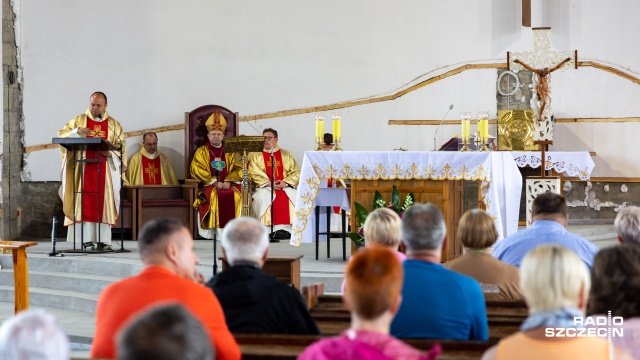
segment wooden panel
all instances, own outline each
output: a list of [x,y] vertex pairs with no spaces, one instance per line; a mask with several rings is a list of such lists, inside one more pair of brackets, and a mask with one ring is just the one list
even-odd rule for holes
[[[277,257],[269,257],[263,266],[262,270],[267,273],[272,275],[278,279],[292,285],[295,289],[300,289],[300,262],[303,255],[280,255]],[[222,271],[226,270],[230,267],[229,264],[224,257],[220,257],[217,259],[222,260]]]
[[[355,210],[355,202],[359,203],[371,212],[375,190],[379,191],[385,200],[390,202],[392,189],[395,184],[403,200],[410,191],[414,194],[416,202],[424,203],[429,202],[439,207],[443,212],[447,226],[447,231],[450,241],[448,248],[443,254],[442,262],[452,257],[462,254],[462,246],[454,244],[457,228],[463,209],[463,181],[437,180],[351,180],[351,208]],[[352,229],[359,229],[356,216],[351,216],[351,223]]]

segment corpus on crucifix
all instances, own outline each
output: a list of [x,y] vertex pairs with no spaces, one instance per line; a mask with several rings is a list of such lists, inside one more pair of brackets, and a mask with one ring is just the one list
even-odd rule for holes
[[534,111],[535,121],[534,141],[547,141],[552,142],[553,138],[553,124],[551,120],[551,103],[550,74],[556,70],[574,67],[577,65],[577,51],[554,51],[551,47],[550,32],[550,28],[533,28],[534,51],[530,52],[516,53],[508,53],[507,60],[509,69],[516,70],[526,69],[537,75],[534,78],[534,85],[536,93],[536,97],[532,98],[531,106]]

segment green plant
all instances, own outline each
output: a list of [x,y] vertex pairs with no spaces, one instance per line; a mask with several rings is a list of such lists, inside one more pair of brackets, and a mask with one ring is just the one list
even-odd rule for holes
[[[391,201],[387,204],[379,191],[375,191],[372,207],[374,209],[385,207],[385,206],[394,211],[401,217],[404,212],[414,203],[415,198],[413,193],[408,193],[403,202],[395,185],[392,187]],[[348,233],[349,238],[351,239],[356,249],[359,249],[365,246],[363,230],[363,226],[369,213],[365,207],[356,201],[354,204],[355,210],[355,214],[358,224],[357,231]]]

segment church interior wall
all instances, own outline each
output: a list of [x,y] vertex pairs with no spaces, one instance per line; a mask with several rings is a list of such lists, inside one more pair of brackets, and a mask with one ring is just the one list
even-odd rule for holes
[[[79,0],[59,2],[13,0],[21,85],[24,146],[48,144],[65,122],[87,109],[89,93],[99,89],[109,95],[109,111],[128,132],[183,123],[184,112],[209,103],[222,105],[245,116],[316,106],[388,94],[417,79],[423,79],[468,63],[505,63],[506,51],[529,51],[532,47],[530,29],[519,27],[520,9],[506,0],[464,0],[452,2],[411,0],[402,2],[366,1],[224,1],[194,0],[186,4],[169,0],[116,0],[101,3]],[[432,150],[436,126],[388,126],[388,120],[441,120],[451,104],[455,106],[445,119],[458,119],[460,111],[490,110],[495,117],[497,69],[466,71],[424,87],[395,100],[337,110],[343,118],[343,148],[350,150]],[[596,0],[550,1],[533,1],[533,26],[552,26],[552,46],[562,50],[578,50],[579,61],[595,60],[627,70],[638,76],[640,49],[627,46],[620,39],[638,32],[634,17],[640,10],[640,5],[633,0],[623,0],[616,6]],[[640,86],[599,69],[583,68],[552,73],[552,108],[557,118],[640,117]],[[634,142],[640,122],[557,124],[554,150],[587,150],[596,152],[593,176],[640,178],[633,152],[621,149]],[[301,162],[304,151],[313,149],[314,113],[241,123],[242,134],[253,135],[270,126],[280,131],[280,143]],[[28,153],[23,178],[46,189],[59,180],[60,158],[57,148]],[[159,133],[159,147],[173,162],[179,179],[184,177],[183,130]],[[438,146],[460,131],[458,126],[444,125],[436,132]],[[140,148],[140,136],[127,139],[129,157]],[[335,111],[324,111],[327,121]]]

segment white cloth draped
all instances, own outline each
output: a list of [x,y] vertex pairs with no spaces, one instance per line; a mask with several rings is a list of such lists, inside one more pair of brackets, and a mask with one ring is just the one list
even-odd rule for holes
[[384,152],[380,151],[346,152],[309,151],[305,153],[301,168],[300,180],[295,205],[295,216],[293,220],[291,244],[297,246],[302,242],[312,242],[312,238],[302,236],[314,207],[315,200],[318,195],[321,179],[365,179],[369,180],[382,179],[391,180],[395,179],[472,180],[482,181],[480,191],[488,213],[494,217],[496,226],[501,238],[516,232],[517,228],[522,182],[522,177],[510,152],[471,152],[467,153],[457,152]]
[[[582,180],[588,180],[595,165],[588,151],[564,152],[559,152],[549,151],[545,152],[546,158],[546,170],[554,170],[559,173],[563,173],[569,176],[573,176],[578,177]],[[537,151],[513,151],[509,152],[513,157],[518,167],[522,167],[529,166],[533,168],[538,168],[542,165],[541,152]]]

